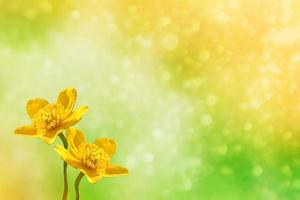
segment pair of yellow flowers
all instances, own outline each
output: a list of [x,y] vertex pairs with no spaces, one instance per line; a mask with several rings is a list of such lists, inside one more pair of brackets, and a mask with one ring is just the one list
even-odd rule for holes
[[54,146],[56,151],[66,163],[78,169],[87,176],[89,182],[94,183],[102,177],[108,177],[128,174],[128,170],[120,166],[110,164],[110,161],[116,150],[116,144],[112,139],[104,138],[96,139],[94,143],[88,143],[85,138],[84,134],[79,130],[71,127],[79,122],[88,109],[88,106],[80,106],[77,110],[73,111],[77,96],[77,91],[73,88],[68,88],[59,93],[56,103],[51,104],[46,100],[38,98],[33,100],[29,100],[27,104],[27,112],[32,120],[32,124],[27,126],[23,126],[15,130],[16,134],[24,135],[42,139],[44,141],[50,145],[60,133],[63,138],[62,131],[67,130],[66,136],[68,144],[68,148],[58,145]]

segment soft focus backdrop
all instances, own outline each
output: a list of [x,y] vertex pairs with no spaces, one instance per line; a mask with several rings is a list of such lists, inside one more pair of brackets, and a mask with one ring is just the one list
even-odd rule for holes
[[[300,199],[300,49],[300,0],[234,0],[222,1],[200,0],[122,0],[118,1],[104,0],[0,0],[0,199],[19,200],[54,200],[62,198],[62,162],[52,147],[39,140],[13,135],[13,129],[29,122],[25,109],[26,100],[40,96],[55,101],[58,92],[66,87],[72,86],[78,89],[78,105],[89,105],[90,110],[76,127],[86,132],[90,141],[103,136],[114,138],[118,144],[118,151],[113,161],[127,167],[130,171],[129,176],[106,179],[92,185],[84,178],[81,184],[82,200],[98,199],[105,200],[199,200],[292,200]],[[73,181],[78,171],[69,169],[71,199],[74,199]]]

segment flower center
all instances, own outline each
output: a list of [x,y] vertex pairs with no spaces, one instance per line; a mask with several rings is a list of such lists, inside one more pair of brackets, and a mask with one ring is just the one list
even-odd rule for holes
[[39,110],[35,115],[33,119],[33,123],[37,129],[38,128],[49,130],[56,128],[60,123],[62,119],[64,109],[63,111],[63,109],[62,105],[58,104],[54,104],[56,105],[48,105],[42,109]]
[[94,168],[105,167],[108,165],[108,156],[104,151],[104,150],[100,148],[95,144],[90,144],[84,143],[80,145],[79,146],[79,152],[80,158],[82,162],[86,167],[96,169]]

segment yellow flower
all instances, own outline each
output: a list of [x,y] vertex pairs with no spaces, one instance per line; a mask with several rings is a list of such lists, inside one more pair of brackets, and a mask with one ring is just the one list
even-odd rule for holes
[[77,93],[74,88],[69,88],[62,91],[59,95],[55,104],[51,104],[46,100],[39,98],[34,99],[27,102],[27,112],[32,120],[32,124],[27,126],[22,126],[15,130],[16,134],[34,137],[39,137],[44,141],[49,144],[53,143],[57,135],[62,131],[72,126],[77,123],[88,109],[88,106],[83,106],[74,111],[73,110],[76,101]]
[[98,180],[103,177],[110,177],[124,175],[128,175],[128,169],[115,165],[111,165],[110,161],[116,150],[116,144],[113,140],[106,138],[102,138],[95,140],[95,143],[87,143],[85,139],[84,134],[80,131],[74,128],[68,128],[67,139],[69,146],[69,150],[67,150],[60,145],[56,145],[55,149],[65,162],[74,167],[78,169],[87,176],[89,182],[94,183]]

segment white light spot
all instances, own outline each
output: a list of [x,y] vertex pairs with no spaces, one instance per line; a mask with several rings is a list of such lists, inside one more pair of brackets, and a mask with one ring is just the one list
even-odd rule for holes
[[292,132],[285,132],[283,136],[283,138],[287,140],[291,139],[292,135],[293,136]]
[[295,189],[300,189],[300,179],[295,179],[292,184]]
[[151,48],[152,44],[152,38],[148,38],[141,36],[137,36],[136,40],[137,40],[138,43],[146,49],[147,49]]
[[114,23],[109,23],[107,26],[107,31],[111,33],[114,33],[118,31],[118,26]]
[[127,164],[125,164],[129,167],[128,168],[132,169],[136,168],[137,161],[136,160],[133,156],[129,156],[127,159]]
[[294,54],[290,57],[290,61],[293,63],[297,63],[300,62],[300,53],[296,53]]
[[252,172],[254,176],[261,176],[263,172],[263,168],[261,166],[257,165],[255,167],[254,165]]
[[166,16],[161,19],[161,24],[162,26],[166,26],[170,24],[171,24],[172,20],[170,17]]
[[252,98],[250,102],[249,103],[249,107],[252,109],[257,109],[261,106],[262,102],[258,99],[256,98]]
[[122,66],[124,69],[127,69],[131,67],[132,65],[132,61],[127,57],[125,57],[123,61]]
[[217,97],[213,94],[211,94],[207,96],[207,105],[210,106],[214,106],[215,105],[217,101]]
[[225,155],[226,154],[228,150],[228,146],[226,145],[222,145],[217,148],[217,152],[222,155]]
[[75,20],[79,19],[80,17],[81,16],[79,11],[77,10],[73,10],[71,13],[71,18]]
[[205,61],[207,61],[210,57],[210,52],[207,50],[206,49],[202,50],[199,54],[199,56],[200,60]]
[[281,69],[276,65],[274,64],[270,64],[269,67],[269,71],[272,73],[277,75],[281,73]]
[[116,84],[120,82],[120,80],[119,76],[115,75],[112,75],[110,78],[111,83]]
[[221,174],[225,176],[229,176],[233,174],[233,172],[231,168],[226,166],[223,166],[221,169]]
[[148,152],[144,154],[143,158],[145,162],[149,163],[153,161],[154,159],[154,157],[152,153]]
[[244,130],[246,131],[250,131],[251,130],[253,126],[251,122],[246,122],[244,126]]
[[205,81],[203,79],[199,78],[192,78],[194,79],[189,79],[184,81],[183,84],[184,87],[188,89],[198,89]]
[[238,9],[240,6],[238,1],[236,0],[231,0],[231,2],[230,0],[228,4],[229,8],[234,9]]
[[96,15],[92,15],[90,18],[91,22],[95,23],[99,21],[99,17]]
[[281,184],[283,188],[287,188],[290,187],[291,183],[291,181],[287,180],[285,182],[284,180]]
[[267,37],[268,37],[269,40],[277,45],[288,45],[292,44],[298,40],[299,36],[298,31],[289,27],[290,28],[286,28],[277,30],[273,29],[269,32]]
[[188,191],[192,189],[192,185],[193,186],[191,181],[190,180],[186,180],[185,182],[184,180],[183,186],[184,190],[187,190]]
[[203,115],[201,118],[201,123],[206,126],[210,125],[212,122],[212,117],[211,116],[206,114],[207,115]]
[[175,50],[173,49],[177,48],[178,42],[178,38],[176,34],[172,33],[169,33],[165,35],[162,39],[161,43],[162,47],[166,49],[167,50]]
[[200,25],[197,21],[193,21],[195,22],[192,22],[192,24],[190,28],[190,32],[193,33],[194,33],[200,30]]
[[157,128],[155,129],[154,129],[152,133],[155,139],[161,139],[164,135],[164,133],[162,129],[158,128]]
[[40,6],[42,11],[48,13],[46,12],[51,12],[53,9],[52,5],[48,2],[47,1],[43,1]]
[[133,13],[137,11],[137,7],[134,5],[129,5],[128,7],[128,11],[131,13]]
[[171,79],[171,75],[168,71],[164,71],[161,73],[161,77],[162,81],[166,82],[170,80]]
[[237,145],[234,147],[234,151],[237,152],[241,152],[242,148],[241,145]]
[[217,12],[215,18],[217,22],[218,23],[222,24],[223,23],[227,23],[230,19],[230,17],[223,11],[219,11],[221,12]]
[[218,48],[217,49],[218,53],[220,53],[224,52],[225,48],[224,46],[220,45],[216,47]]
[[267,100],[271,100],[273,95],[272,94],[271,92],[266,92],[265,95],[265,99]]
[[286,177],[291,177],[293,174],[293,172],[289,166],[290,165],[284,165],[281,170],[283,175],[288,176]]
[[37,14],[38,13],[34,10],[29,9],[27,10],[26,10],[24,14],[26,18],[31,19],[32,19],[36,18]]

